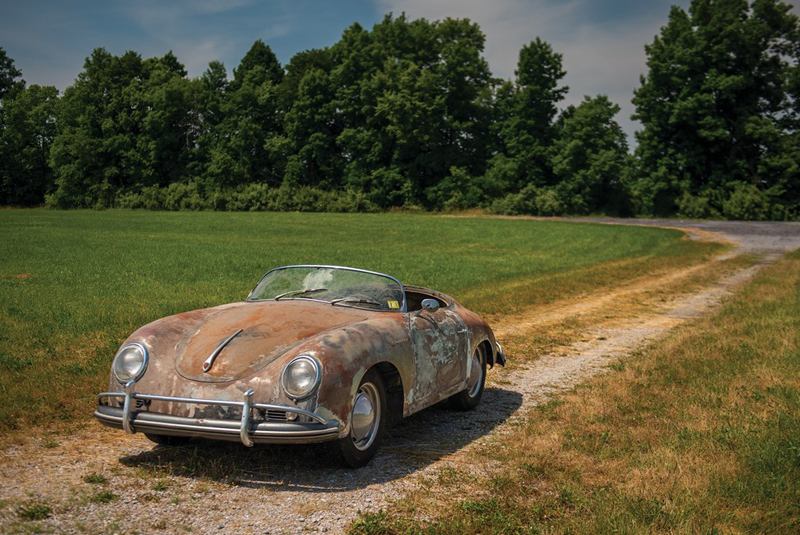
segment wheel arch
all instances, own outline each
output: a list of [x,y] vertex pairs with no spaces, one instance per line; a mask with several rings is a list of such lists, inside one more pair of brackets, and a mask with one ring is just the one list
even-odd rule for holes
[[495,362],[495,348],[491,341],[487,338],[478,344],[479,346],[483,347],[487,363],[489,367],[493,367]]
[[370,368],[377,370],[384,384],[388,414],[388,423],[392,424],[402,419],[403,415],[403,408],[405,393],[401,374],[397,367],[392,363],[387,361],[381,361]]

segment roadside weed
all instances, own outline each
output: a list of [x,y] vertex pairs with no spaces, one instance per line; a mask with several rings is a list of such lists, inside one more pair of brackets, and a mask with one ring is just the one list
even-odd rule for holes
[[51,509],[49,505],[42,501],[30,501],[20,505],[17,509],[17,516],[26,520],[42,520],[48,518],[51,513]]

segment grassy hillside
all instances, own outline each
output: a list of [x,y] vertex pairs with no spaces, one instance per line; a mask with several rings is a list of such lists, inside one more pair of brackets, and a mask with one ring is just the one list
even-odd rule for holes
[[477,311],[485,314],[502,313],[610,285],[641,274],[697,262],[721,247],[682,240],[680,232],[660,229],[517,220],[444,218],[432,216],[395,214],[197,213],[188,212],[0,210],[0,399],[0,429],[16,428],[20,419],[36,413],[36,422],[88,416],[94,403],[93,394],[104,387],[111,359],[121,341],[134,329],[157,318],[183,311],[243,299],[263,273],[274,266],[299,263],[342,264],[390,273],[407,283],[428,286],[449,293]]

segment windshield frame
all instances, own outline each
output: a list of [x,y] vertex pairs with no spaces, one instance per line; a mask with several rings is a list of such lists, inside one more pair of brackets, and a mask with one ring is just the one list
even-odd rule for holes
[[[297,264],[278,267],[271,269],[262,276],[247,296],[246,301],[250,302],[271,301],[275,301],[275,298],[267,299],[250,299],[256,289],[267,276],[276,271],[295,268],[307,268],[336,269],[357,272],[374,275],[387,278],[396,283],[401,288],[402,294],[402,302],[401,307],[397,310],[382,310],[378,311],[373,308],[353,306],[342,303],[342,306],[380,312],[391,312],[395,313],[399,312],[403,313],[407,312],[407,299],[405,287],[397,278],[387,274],[369,270],[344,266],[330,265],[304,264]],[[300,299],[326,303],[330,304],[332,302],[321,299],[316,299],[309,297],[292,297],[290,298],[283,298],[288,300],[295,299]]]

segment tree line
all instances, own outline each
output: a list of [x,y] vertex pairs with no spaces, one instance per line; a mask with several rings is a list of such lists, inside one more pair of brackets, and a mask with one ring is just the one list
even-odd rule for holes
[[620,108],[603,95],[587,96],[577,106],[558,107],[567,92],[561,55],[539,38],[521,48],[514,80],[495,79],[483,55],[484,36],[478,25],[465,19],[415,20],[389,15],[369,30],[354,23],[333,46],[300,52],[282,66],[268,45],[257,40],[229,77],[224,64],[214,60],[200,77],[191,79],[175,55],[144,59],[132,50],[118,57],[99,47],[86,59],[83,70],[61,96],[55,87],[27,86],[12,59],[0,47],[0,205],[163,209],[375,211],[396,207],[450,210],[478,207],[498,213],[548,215],[571,214],[653,215],[745,219],[798,219],[800,212],[800,26],[789,5],[775,0],[694,0],[688,11],[673,6],[667,23],[646,50],[648,71],[634,92],[635,118],[642,122],[633,154],[615,118]]

